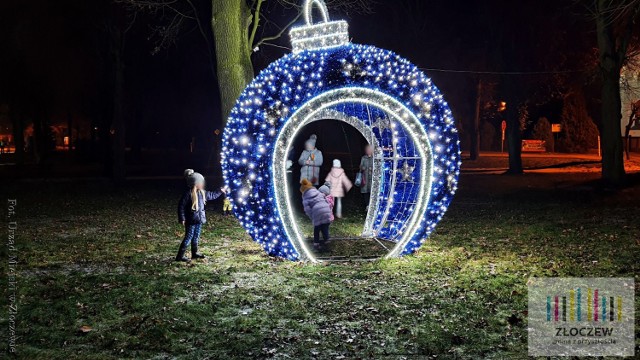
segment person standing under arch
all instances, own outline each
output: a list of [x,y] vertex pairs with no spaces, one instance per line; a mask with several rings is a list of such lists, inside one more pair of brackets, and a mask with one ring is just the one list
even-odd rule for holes
[[335,216],[338,218],[342,218],[342,200],[351,189],[353,185],[351,181],[347,176],[341,165],[341,161],[338,159],[333,159],[333,166],[330,172],[325,179],[330,185],[330,193],[335,201]]
[[313,134],[305,143],[305,148],[300,157],[298,162],[301,167],[301,171],[300,180],[301,182],[306,179],[315,186],[319,185],[320,175],[320,168],[323,163],[323,156],[321,151],[316,148],[317,135]]
[[365,147],[365,155],[362,156],[360,164],[361,179],[360,188],[361,193],[362,197],[363,206],[368,208],[370,200],[371,192],[371,182],[373,174],[373,168],[374,164],[373,155],[373,148],[370,144]]

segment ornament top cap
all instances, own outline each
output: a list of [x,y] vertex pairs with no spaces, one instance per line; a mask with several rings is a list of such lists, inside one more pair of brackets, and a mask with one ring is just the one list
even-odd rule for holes
[[313,25],[313,17],[312,19],[313,6],[316,5],[320,10],[323,21],[325,23],[329,22],[328,10],[324,0],[305,0],[305,4],[303,6],[304,15],[307,26]]
[[[331,21],[324,0],[305,0],[304,4],[302,8],[306,24],[301,26],[295,27],[290,30],[290,37],[294,53],[306,50],[312,50],[340,46],[345,45],[349,43],[348,25],[346,21],[341,20],[337,21]],[[320,10],[322,21],[316,24],[313,21],[313,10],[314,4]]]

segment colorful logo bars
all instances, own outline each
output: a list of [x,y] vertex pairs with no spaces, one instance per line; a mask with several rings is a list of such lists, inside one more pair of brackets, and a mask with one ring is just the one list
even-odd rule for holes
[[[547,321],[565,321],[587,321],[602,322],[611,321],[622,321],[622,297],[607,297],[599,293],[598,289],[587,288],[586,300],[580,288],[570,290],[568,296],[547,296],[546,309]],[[586,302],[586,319],[584,316],[584,309],[583,302]]]

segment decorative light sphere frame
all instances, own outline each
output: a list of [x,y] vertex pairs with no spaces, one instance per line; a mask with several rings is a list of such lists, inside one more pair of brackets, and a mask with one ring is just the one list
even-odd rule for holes
[[[323,0],[307,0],[304,6],[306,25],[292,29],[290,33],[294,51],[273,63],[260,73],[243,92],[232,110],[223,134],[222,165],[225,182],[229,189],[234,213],[249,235],[271,255],[293,260],[319,261],[308,247],[304,236],[298,228],[291,192],[299,187],[287,179],[286,161],[298,158],[290,158],[290,150],[297,133],[306,125],[314,121],[332,119],[345,122],[356,128],[374,146],[374,168],[371,186],[371,202],[361,236],[368,238],[380,238],[395,242],[395,247],[385,256],[394,257],[413,253],[422,245],[444,214],[456,191],[461,162],[458,135],[452,114],[442,95],[429,78],[410,62],[390,51],[349,42],[346,21],[330,21]],[[311,10],[315,4],[320,8],[323,21],[313,25]]]

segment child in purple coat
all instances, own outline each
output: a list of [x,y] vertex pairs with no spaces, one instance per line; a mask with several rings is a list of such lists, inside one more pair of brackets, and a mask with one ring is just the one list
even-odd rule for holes
[[224,188],[214,192],[204,190],[205,180],[203,176],[191,169],[187,169],[184,173],[187,182],[188,188],[180,199],[178,207],[178,221],[185,226],[185,236],[180,246],[176,257],[176,261],[188,262],[191,260],[184,256],[188,246],[191,245],[191,259],[201,259],[206,257],[198,252],[198,248],[201,229],[202,225],[206,223],[205,205],[207,201],[215,200],[225,193]]
[[331,223],[332,211],[325,195],[316,189],[309,180],[303,179],[301,182],[301,186],[300,190],[303,195],[303,204],[305,213],[312,221],[314,228],[314,247],[318,250],[321,246],[319,239],[320,231],[322,234],[325,242],[329,240],[329,227]]

